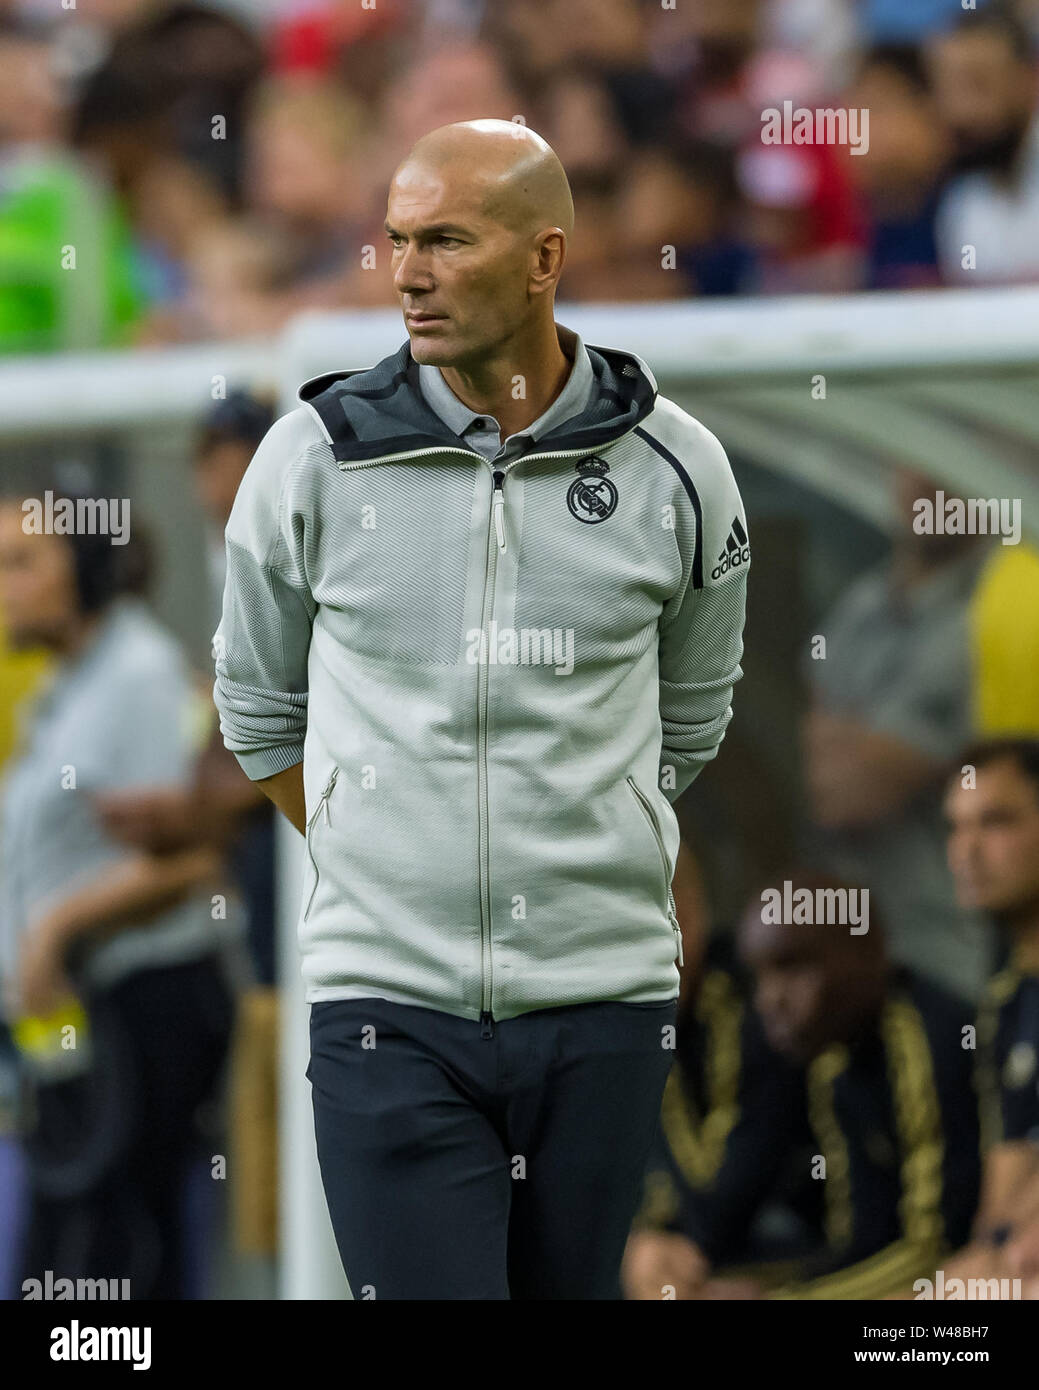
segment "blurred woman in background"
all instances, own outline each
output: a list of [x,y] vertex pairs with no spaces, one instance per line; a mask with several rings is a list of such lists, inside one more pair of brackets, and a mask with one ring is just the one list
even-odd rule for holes
[[195,698],[186,664],[174,640],[157,624],[139,594],[147,582],[139,541],[117,545],[114,535],[31,533],[19,499],[0,499],[0,601],[12,646],[43,647],[54,656],[53,673],[35,700],[0,789],[0,975],[4,1011],[24,1068],[24,1144],[30,1199],[20,1277],[126,1279],[131,1298],[185,1298],[191,1261],[185,1218],[186,1177],[199,1148],[198,1113],[221,1080],[234,1014],[227,955],[237,927],[217,889],[222,857],[216,848],[198,847],[162,855],[129,849],[107,831],[94,796],[135,787],[176,790],[190,777],[197,752]]

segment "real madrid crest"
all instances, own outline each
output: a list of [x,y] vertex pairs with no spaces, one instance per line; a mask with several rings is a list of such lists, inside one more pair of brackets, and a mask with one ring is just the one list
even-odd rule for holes
[[575,464],[579,477],[570,484],[567,494],[568,509],[577,520],[589,524],[599,523],[611,516],[617,507],[618,495],[616,485],[606,476],[609,471],[609,463],[596,456],[589,456]]

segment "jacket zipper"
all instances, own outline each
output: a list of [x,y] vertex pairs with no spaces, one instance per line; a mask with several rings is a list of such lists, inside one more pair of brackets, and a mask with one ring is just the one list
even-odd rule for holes
[[[480,916],[481,989],[480,1010],[481,1038],[493,1038],[493,989],[489,871],[489,822],[487,754],[488,739],[487,716],[489,666],[481,661],[477,668],[477,727],[478,861]],[[521,455],[500,469],[492,468],[492,503],[488,524],[483,599],[481,615],[482,630],[487,633],[493,606],[498,554],[507,552],[503,483],[506,473],[519,464],[542,460],[586,457],[590,449],[584,448]],[[474,450],[445,445],[355,462],[336,461],[340,471],[357,470],[395,461],[445,454],[456,454],[488,463],[486,458]]]
[[338,776],[339,767],[334,767],[316,808],[307,825],[306,845],[311,864],[314,871],[314,879],[310,895],[303,916],[303,921],[307,920],[309,913],[318,884],[318,877],[319,873],[312,846],[312,834],[318,818],[323,812],[326,825],[330,825],[330,817],[328,807],[328,801]]
[[629,775],[626,779],[647,821],[656,841],[666,882],[668,903],[668,915],[675,937],[678,966],[684,966],[681,932],[671,886],[671,881],[665,849],[654,811],[648,799]]
[[[493,967],[489,848],[488,745],[489,735],[487,713],[489,693],[489,662],[482,661],[477,665],[478,838],[479,888],[481,928],[481,993],[480,1010],[481,1038],[493,1037]],[[493,613],[498,554],[506,552],[506,542],[503,486],[506,473],[521,460],[517,459],[501,468],[492,468],[492,499],[487,538],[484,588],[481,615],[482,631],[486,633]]]

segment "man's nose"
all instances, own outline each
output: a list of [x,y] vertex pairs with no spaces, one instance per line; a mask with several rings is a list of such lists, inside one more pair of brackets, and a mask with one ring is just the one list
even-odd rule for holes
[[401,252],[393,277],[396,291],[400,294],[417,292],[422,293],[427,292],[433,288],[432,276],[425,262],[424,254],[413,246],[408,246]]

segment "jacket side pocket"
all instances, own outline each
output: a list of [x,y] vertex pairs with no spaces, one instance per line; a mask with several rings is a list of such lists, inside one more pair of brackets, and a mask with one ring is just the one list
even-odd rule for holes
[[679,966],[684,965],[681,932],[671,886],[671,876],[662,834],[651,802],[638,786],[633,777],[629,776],[625,779],[655,839],[660,856],[667,894],[668,914],[676,942],[676,953]]
[[313,814],[307,824],[306,846],[313,872],[313,883],[303,915],[303,920],[307,921],[319,881],[319,872],[313,849],[314,832],[318,819],[323,814],[326,825],[330,825],[329,800],[339,773],[337,765],[332,771]]

